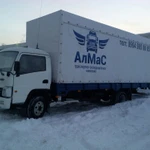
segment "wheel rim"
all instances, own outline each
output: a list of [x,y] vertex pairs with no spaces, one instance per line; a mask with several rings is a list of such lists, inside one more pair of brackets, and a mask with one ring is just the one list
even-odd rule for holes
[[41,101],[40,101],[36,103],[34,107],[34,114],[37,116],[39,116],[43,113],[44,109],[44,103]]
[[100,99],[100,102],[107,103],[109,103],[111,100],[110,99],[106,100]]

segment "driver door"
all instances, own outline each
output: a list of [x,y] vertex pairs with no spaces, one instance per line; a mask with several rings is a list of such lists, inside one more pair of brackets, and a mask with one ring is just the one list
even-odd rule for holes
[[[49,56],[44,55],[40,55],[24,53],[20,55],[18,60],[20,61],[20,70],[18,78],[16,75],[14,78],[14,87],[13,102],[14,104],[19,103],[24,103],[28,95],[32,90],[37,89],[49,89],[50,87],[50,70],[45,67],[50,65],[50,60]],[[48,82],[43,82],[43,81],[47,81]]]

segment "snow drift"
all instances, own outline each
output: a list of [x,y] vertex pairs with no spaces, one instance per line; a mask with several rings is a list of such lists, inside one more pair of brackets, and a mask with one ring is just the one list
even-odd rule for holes
[[36,119],[26,119],[19,116],[17,112],[11,111],[0,111],[0,149],[3,150],[45,150],[149,150],[150,144],[150,101],[149,90],[147,93],[139,96],[134,96],[134,100],[126,102],[117,104],[113,106],[107,107],[103,107],[96,104],[84,103],[79,103],[76,101],[68,103],[63,104],[55,104],[43,118],[35,120]]

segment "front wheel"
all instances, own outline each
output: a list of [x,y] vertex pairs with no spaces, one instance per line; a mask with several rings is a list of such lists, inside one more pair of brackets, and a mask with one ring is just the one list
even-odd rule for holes
[[44,114],[46,110],[46,104],[45,100],[43,96],[37,96],[32,98],[27,106],[27,117],[30,118],[37,118],[35,119],[43,117]]

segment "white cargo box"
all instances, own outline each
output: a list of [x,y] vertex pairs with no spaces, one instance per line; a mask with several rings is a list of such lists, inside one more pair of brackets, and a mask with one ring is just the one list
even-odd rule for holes
[[27,44],[29,47],[36,48],[37,44],[39,49],[47,51],[50,55],[52,60],[52,72],[53,82],[58,83],[146,83],[150,82],[150,40],[137,35],[132,34],[94,21],[87,19],[81,17],[64,11],[59,11],[49,15],[27,22]]

